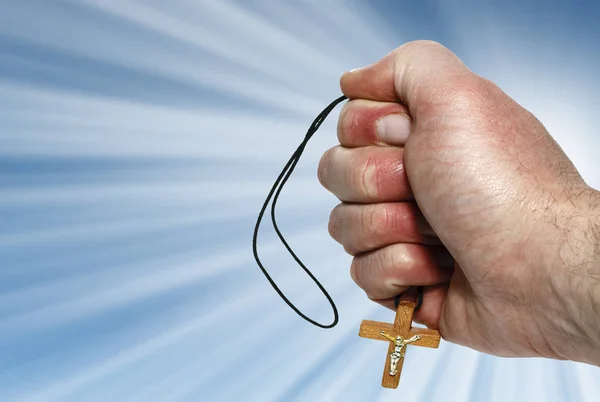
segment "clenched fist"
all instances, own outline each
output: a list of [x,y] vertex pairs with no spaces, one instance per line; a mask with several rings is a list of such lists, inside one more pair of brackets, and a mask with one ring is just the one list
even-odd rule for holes
[[339,115],[338,134],[340,145],[325,153],[319,167],[320,182],[343,202],[331,212],[330,233],[354,258],[350,271],[353,279],[372,300],[393,308],[394,297],[412,286],[425,285],[424,301],[414,320],[439,330],[446,340],[499,356],[536,356],[581,361],[600,365],[600,195],[584,182],[573,165],[538,120],[490,82],[472,73],[452,52],[437,43],[420,41],[405,44],[372,66],[348,72],[341,79],[341,89],[350,100]]

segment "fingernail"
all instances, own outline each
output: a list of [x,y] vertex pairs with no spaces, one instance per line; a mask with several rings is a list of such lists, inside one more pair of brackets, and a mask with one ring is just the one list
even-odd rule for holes
[[403,113],[398,113],[385,116],[379,119],[376,123],[376,131],[379,138],[384,142],[391,145],[404,145],[410,133],[411,125],[411,121],[407,114]]
[[359,71],[365,68],[363,67],[359,67],[361,68],[357,68],[347,71],[348,74],[351,74]]

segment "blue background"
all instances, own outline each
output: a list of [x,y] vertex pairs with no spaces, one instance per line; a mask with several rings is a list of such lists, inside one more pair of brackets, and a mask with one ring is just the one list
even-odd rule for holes
[[[541,119],[593,187],[600,188],[598,101],[600,86],[600,5],[591,1],[440,1],[113,0],[0,0],[0,401],[463,401],[600,401],[600,370],[586,365],[534,359],[498,359],[443,342],[439,350],[409,349],[400,390],[382,390],[379,384],[387,344],[359,339],[356,334],[361,318],[391,321],[393,314],[369,302],[348,276],[350,258],[326,235],[329,212],[337,201],[316,182],[316,167],[321,154],[335,143],[336,111],[313,140],[280,201],[280,225],[294,248],[330,291],[340,307],[341,324],[329,332],[310,326],[294,314],[274,293],[253,262],[250,241],[257,212],[272,182],[315,116],[339,94],[338,78],[344,71],[374,62],[399,45],[413,39],[436,39],[455,51],[474,71],[494,81]],[[323,322],[332,318],[325,300],[302,274],[266,225],[261,238],[261,253],[277,281],[303,310]]]

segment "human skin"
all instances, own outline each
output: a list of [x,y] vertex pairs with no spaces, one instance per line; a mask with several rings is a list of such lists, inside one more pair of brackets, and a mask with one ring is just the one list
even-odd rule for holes
[[425,286],[423,305],[415,314],[415,321],[439,330],[445,340],[499,356],[565,359],[600,365],[600,194],[586,183],[543,125],[491,82],[472,73],[452,52],[435,42],[419,41],[405,44],[371,66],[345,73],[341,79],[341,90],[350,100],[341,111],[338,126],[339,145],[329,150],[322,157],[317,174],[322,184],[343,202],[332,211],[329,227],[331,235],[354,257],[350,270],[353,280],[375,301],[393,309],[393,298],[413,286]]

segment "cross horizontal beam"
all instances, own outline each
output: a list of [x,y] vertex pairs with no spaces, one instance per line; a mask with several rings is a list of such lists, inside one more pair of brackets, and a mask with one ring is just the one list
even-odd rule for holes
[[[365,338],[385,341],[390,342],[380,334],[383,331],[392,336],[397,336],[393,328],[392,324],[377,321],[363,320],[360,327],[359,336]],[[422,338],[409,345],[413,346],[419,346],[431,348],[438,348],[440,341],[440,336],[438,331],[424,328],[412,327],[405,338],[409,338],[415,335],[421,335]]]

